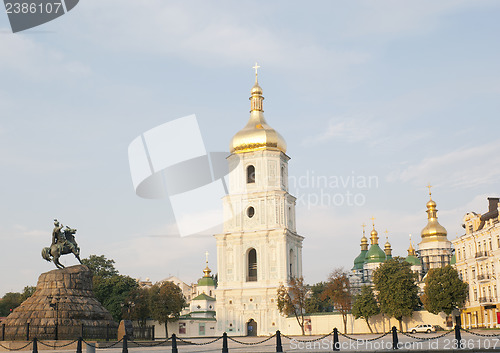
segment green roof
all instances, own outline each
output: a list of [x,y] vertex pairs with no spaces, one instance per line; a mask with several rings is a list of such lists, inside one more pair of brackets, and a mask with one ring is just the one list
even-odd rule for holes
[[379,246],[378,244],[372,244],[366,255],[366,259],[365,262],[368,263],[376,263],[383,262],[386,260],[386,256],[384,252]]
[[213,278],[211,277],[203,277],[198,280],[198,286],[214,286],[215,288],[215,282]]
[[418,258],[414,255],[408,255],[405,260],[412,265],[421,266],[421,262],[419,258]]
[[363,265],[365,261],[366,255],[368,251],[369,250],[362,250],[360,254],[356,257],[354,261],[354,265],[353,270],[359,270],[363,269]]
[[216,299],[205,294],[206,293],[202,293],[196,297],[192,299],[193,301],[196,300],[200,300],[215,301]]
[[453,254],[450,261],[450,265],[455,265],[456,263],[456,258],[455,254]]

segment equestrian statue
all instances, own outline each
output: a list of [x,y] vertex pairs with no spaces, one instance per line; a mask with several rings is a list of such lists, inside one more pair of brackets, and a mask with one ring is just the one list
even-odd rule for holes
[[77,230],[78,229],[73,229],[67,226],[64,230],[62,230],[63,226],[56,218],[53,223],[55,227],[52,233],[52,243],[50,247],[43,248],[42,252],[42,256],[45,260],[49,261],[53,261],[57,268],[65,268],[59,261],[60,256],[63,255],[73,253],[80,263],[81,265],[80,254],[80,249],[77,244],[74,236]]

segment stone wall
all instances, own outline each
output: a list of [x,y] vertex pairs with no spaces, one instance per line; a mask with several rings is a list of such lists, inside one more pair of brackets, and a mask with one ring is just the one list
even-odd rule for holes
[[55,334],[55,327],[58,323],[58,339],[74,339],[81,335],[82,325],[84,326],[85,336],[95,338],[106,338],[106,330],[110,329],[115,333],[117,325],[110,314],[98,301],[95,297],[92,288],[92,274],[85,265],[77,265],[62,269],[58,269],[41,274],[38,280],[35,293],[12,312],[2,323],[6,325],[5,332],[5,339],[26,339],[27,324],[29,323],[30,338],[36,337],[41,338],[52,338]]

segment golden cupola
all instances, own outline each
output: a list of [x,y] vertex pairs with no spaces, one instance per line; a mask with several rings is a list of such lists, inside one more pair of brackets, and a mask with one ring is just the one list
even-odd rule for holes
[[440,241],[447,237],[447,232],[445,228],[438,223],[436,204],[432,199],[431,195],[430,186],[429,186],[429,192],[430,200],[426,203],[428,218],[428,222],[426,226],[422,229],[421,234],[422,240],[423,242],[434,241]]
[[230,143],[230,153],[241,153],[262,150],[274,150],[286,153],[286,143],[283,137],[275,130],[268,125],[263,114],[263,102],[262,89],[258,83],[257,70],[258,66],[256,64],[255,69],[255,83],[251,90],[251,94],[250,101],[251,103],[250,118],[246,126],[233,137]]

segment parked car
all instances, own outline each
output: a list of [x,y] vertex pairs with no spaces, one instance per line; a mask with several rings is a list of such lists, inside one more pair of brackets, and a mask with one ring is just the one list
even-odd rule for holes
[[427,324],[420,324],[416,326],[409,329],[408,332],[415,333],[419,332],[422,333],[428,333],[435,332],[436,330],[436,329],[433,325]]

